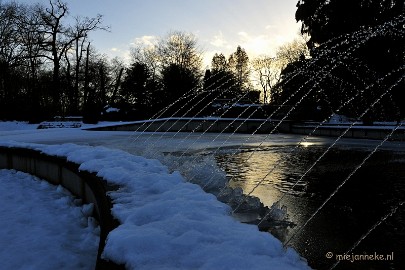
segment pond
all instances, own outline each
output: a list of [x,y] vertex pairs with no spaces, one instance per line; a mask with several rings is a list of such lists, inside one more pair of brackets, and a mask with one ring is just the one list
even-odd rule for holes
[[[354,250],[349,253],[351,257],[341,261],[335,269],[398,269],[405,264],[405,206],[399,204],[405,201],[405,152],[393,149],[377,151],[348,180],[303,229],[299,229],[337,188],[363,161],[372,150],[366,149],[356,149],[351,146],[342,146],[332,149],[313,166],[316,161],[326,150],[325,146],[305,144],[299,148],[289,145],[280,145],[257,148],[253,147],[240,151],[235,154],[217,154],[216,159],[220,167],[226,172],[230,186],[242,188],[247,194],[256,186],[258,186],[251,195],[258,196],[265,205],[270,206],[282,197],[281,204],[287,206],[289,218],[296,226],[277,235],[279,239],[295,249],[308,260],[309,265],[315,269],[330,269],[340,257],[352,248],[359,239],[366,236]],[[375,255],[384,255],[384,261],[380,257]],[[397,211],[392,209],[399,205]],[[368,257],[359,255],[373,255]],[[390,256],[385,255],[393,255],[393,261]],[[376,228],[372,229],[377,224]]]

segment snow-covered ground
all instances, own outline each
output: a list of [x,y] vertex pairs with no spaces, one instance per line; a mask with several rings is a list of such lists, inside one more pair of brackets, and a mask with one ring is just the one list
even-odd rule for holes
[[[241,134],[204,134],[173,133],[161,134],[126,132],[89,131],[78,129],[56,129],[38,130],[35,125],[13,122],[0,122],[0,145],[21,145],[35,148],[53,155],[62,155],[81,165],[81,169],[98,172],[100,176],[114,183],[118,183],[125,188],[111,194],[115,201],[113,213],[123,224],[109,234],[104,256],[117,262],[126,264],[129,268],[152,269],[308,269],[306,263],[292,250],[284,250],[280,242],[269,234],[259,232],[255,226],[241,224],[229,216],[229,207],[218,202],[214,196],[203,192],[199,186],[186,182],[183,176],[174,170],[178,164],[167,158],[167,153],[174,153],[173,157],[184,151],[192,152],[209,153],[220,147],[226,149],[243,145],[247,147],[267,147],[281,145],[295,145],[305,136],[280,134],[250,136]],[[374,148],[381,141],[352,139],[341,139],[338,145],[344,147]],[[314,145],[330,145],[336,138],[313,137],[306,140],[303,146]],[[197,164],[190,163],[193,159],[189,157],[189,163],[179,165],[189,169],[197,165],[200,174],[211,173],[200,160],[195,160]],[[405,150],[404,142],[386,142],[382,148]],[[147,159],[143,157],[151,157],[176,164],[170,170],[155,159]]]
[[[123,263],[130,269],[309,269],[305,261],[292,249],[284,249],[281,242],[268,233],[259,232],[256,226],[243,224],[233,219],[229,214],[230,208],[217,200],[215,196],[205,193],[200,186],[189,183],[177,172],[172,172],[157,160],[129,154],[128,152],[111,148],[121,148],[127,150],[134,145],[141,147],[138,140],[133,143],[134,135],[128,132],[93,132],[76,129],[64,129],[42,130],[31,129],[4,131],[0,133],[0,145],[19,146],[34,148],[51,155],[63,156],[80,165],[80,169],[95,172],[108,181],[120,185],[120,189],[110,194],[114,201],[113,214],[122,224],[109,234],[103,256],[118,263]],[[166,150],[173,147],[185,139],[184,135],[173,139],[166,137],[164,141],[156,137],[151,140],[156,148],[164,145]],[[214,135],[210,135],[197,147],[208,147]],[[109,147],[91,146],[103,144]],[[61,253],[55,248],[49,255],[55,252]],[[4,249],[3,254],[12,256]],[[232,139],[229,144],[237,144]],[[197,137],[188,140],[190,146],[190,142]],[[48,144],[32,144],[40,142]],[[49,216],[45,220],[52,221]],[[7,188],[1,194],[6,194]]]
[[99,229],[90,217],[92,205],[80,205],[78,201],[74,201],[67,191],[60,187],[53,186],[30,175],[12,170],[0,170],[0,244],[1,248],[0,255],[0,269],[94,269],[97,253],[99,238]]
[[29,130],[36,129],[38,125],[36,124],[29,124],[25,122],[14,121],[10,121],[4,122],[0,121],[0,131],[4,131],[19,130]]
[[[264,134],[251,136],[247,134],[222,134],[208,133],[203,136],[198,133],[167,133],[163,134],[159,133],[154,134],[146,132],[116,131],[86,131],[85,128],[118,124],[122,124],[122,122],[102,122],[97,125],[83,125],[82,129],[78,128],[74,128],[36,129],[38,125],[33,125],[21,122],[0,122],[0,142],[11,140],[21,142],[28,142],[46,144],[74,143],[88,145],[101,145],[112,148],[122,149],[131,153],[140,155],[155,152],[156,155],[163,152],[202,151],[219,147],[237,147],[241,145],[245,147],[254,147],[259,146],[264,147],[282,145],[295,145],[301,141],[305,136],[301,135],[287,134],[276,134],[266,135]],[[381,141],[373,140],[342,138],[335,146],[362,148],[373,148]],[[313,145],[329,145],[337,138],[329,137],[318,137],[314,136],[305,139],[304,146]],[[380,149],[386,149],[397,150],[405,149],[405,142],[395,141],[387,141]]]

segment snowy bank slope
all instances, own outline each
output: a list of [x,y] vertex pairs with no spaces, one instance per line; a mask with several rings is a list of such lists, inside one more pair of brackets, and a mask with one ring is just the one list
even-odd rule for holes
[[0,269],[39,269],[43,270],[66,269],[74,269],[81,270],[94,269],[96,261],[99,238],[99,228],[95,227],[92,218],[87,218],[91,215],[92,205],[84,205],[78,206],[71,195],[61,187],[57,187],[28,174],[10,170],[0,170],[0,244],[1,248],[0,255]]
[[281,243],[270,234],[258,231],[256,226],[239,223],[228,215],[230,209],[219,201],[212,195],[205,193],[199,186],[186,182],[179,173],[169,173],[167,168],[156,160],[150,160],[119,150],[113,150],[103,147],[80,146],[75,144],[45,145],[18,143],[1,143],[6,146],[20,146],[37,149],[50,155],[63,156],[76,163],[81,164],[80,169],[95,172],[109,182],[121,185],[120,190],[109,193],[114,202],[113,214],[122,224],[109,234],[103,256],[108,259],[121,264],[125,264],[128,269],[309,269],[305,261],[292,249],[284,250]]

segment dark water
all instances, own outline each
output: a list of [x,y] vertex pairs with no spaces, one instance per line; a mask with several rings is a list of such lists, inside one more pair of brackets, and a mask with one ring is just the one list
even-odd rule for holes
[[[366,257],[353,257],[353,261],[341,261],[335,269],[405,269],[405,205],[398,207],[395,213],[383,221],[382,218],[393,211],[394,207],[405,201],[405,151],[382,150],[376,152],[341,188],[336,194],[308,224],[302,231],[298,232],[288,245],[294,248],[307,259],[310,266],[315,269],[328,269],[337,262],[336,255],[345,254],[365,234],[370,233],[349,255],[382,255],[390,260],[365,260]],[[277,146],[259,149],[247,149],[238,154],[217,156],[218,163],[227,173],[232,187],[241,187],[247,194],[258,182],[263,181],[253,194],[259,197],[268,207],[286,193],[280,204],[287,206],[290,220],[297,225],[278,238],[284,242],[292,237],[297,230],[366,157],[371,150],[357,150],[345,148],[333,149],[324,156],[292,191],[291,188],[325,151],[326,147],[316,146],[308,146],[292,152],[293,146]],[[382,222],[375,229],[371,229],[378,221]],[[331,260],[325,257],[329,251],[332,255]],[[394,255],[392,260],[384,255]],[[269,171],[273,171],[265,179],[264,178]],[[254,154],[249,158],[253,150]]]

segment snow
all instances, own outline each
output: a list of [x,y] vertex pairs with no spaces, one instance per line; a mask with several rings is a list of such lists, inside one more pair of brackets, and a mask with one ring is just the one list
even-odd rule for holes
[[94,269],[97,254],[99,238],[99,230],[89,215],[92,205],[79,205],[67,191],[60,187],[53,186],[48,183],[28,174],[11,170],[0,170],[0,229],[0,244],[2,248],[0,253],[1,269]]
[[44,145],[8,142],[1,144],[7,146],[22,146],[39,150],[50,155],[63,156],[73,162],[80,164],[80,170],[95,172],[109,182],[121,185],[120,189],[110,193],[114,203],[112,213],[122,224],[108,235],[103,257],[118,263],[125,264],[128,269],[270,269],[309,269],[305,261],[292,249],[283,249],[281,242],[268,233],[259,232],[256,226],[240,223],[229,216],[230,208],[217,200],[215,196],[206,193],[197,185],[186,182],[178,172],[171,173],[158,161],[136,156],[120,150],[115,150],[100,146],[94,147],[71,144],[55,145]]
[[82,126],[82,122],[72,121],[50,121],[52,122],[44,121],[46,122],[41,122],[38,126],[39,129],[56,128],[79,128]]
[[[120,125],[143,124],[147,124],[156,122],[157,123],[161,123],[169,121],[213,121],[235,121],[235,119],[235,118],[214,117],[210,116],[212,117],[172,117],[153,119],[136,121],[124,122],[101,122],[94,126],[88,126],[85,128],[100,127],[106,127]],[[277,121],[279,120],[264,119],[246,118],[237,118],[236,120],[238,121],[255,122],[266,122]]]
[[107,113],[115,112],[119,112],[120,110],[120,109],[112,107],[108,107],[105,111]]
[[[2,124],[16,128],[17,124],[0,123],[0,145],[28,147],[53,155],[63,156],[80,165],[80,169],[95,172],[109,182],[119,184],[122,188],[109,194],[114,199],[113,215],[121,222],[120,226],[109,234],[103,257],[119,263],[125,263],[129,269],[310,269],[293,249],[283,249],[281,243],[270,234],[259,232],[256,226],[239,223],[229,216],[229,207],[221,203],[212,195],[206,193],[198,186],[187,182],[178,172],[170,170],[159,161],[142,157],[145,153],[149,156],[163,158],[163,152],[173,152],[186,150],[204,153],[220,147],[238,146],[242,144],[265,147],[298,143],[304,136],[287,134],[272,134],[268,139],[266,135],[256,135],[250,139],[250,135],[236,134],[229,137],[230,134],[205,134],[201,139],[199,134],[160,134],[104,131],[99,132],[76,129],[57,129],[37,130],[36,127],[27,125],[23,128],[9,130],[2,128]],[[353,139],[341,139],[342,146],[373,147],[378,141]],[[321,145],[329,145],[335,138],[313,137],[306,142]],[[385,142],[384,147],[395,149],[405,149],[402,142]],[[204,173],[205,160],[196,170]],[[191,170],[195,164],[191,162],[185,165]],[[210,178],[211,171],[205,170]]]
[[110,182],[124,186],[119,191],[110,193],[114,200],[113,214],[119,219],[122,225],[109,234],[104,256],[119,263],[125,263],[129,269],[159,269],[163,267],[167,269],[188,269],[192,268],[209,269],[223,267],[223,269],[244,269],[248,266],[254,269],[266,268],[272,264],[288,269],[305,269],[305,265],[294,251],[285,252],[278,240],[266,233],[259,232],[255,226],[242,224],[234,220],[228,215],[229,209],[226,205],[218,202],[215,197],[202,191],[199,186],[188,183],[177,173],[170,174],[157,160],[149,160],[116,150],[112,150],[102,147],[86,147],[69,144],[60,146],[47,146],[43,147],[28,145],[51,155],[67,156],[68,160],[81,164],[80,169],[96,172]]
[[36,129],[38,125],[36,124],[29,124],[26,122],[10,121],[4,122],[0,121],[0,131],[4,131],[21,130],[27,130]]
[[346,115],[341,115],[337,114],[333,113],[335,114],[332,114],[328,122],[329,124],[333,124],[348,123],[350,122],[348,117],[344,116]]
[[[366,130],[392,130],[396,128],[396,124],[390,124],[386,122],[378,122],[379,124],[374,125],[370,126],[358,124],[358,121],[354,124],[350,122],[343,122],[339,123],[329,123],[319,126],[319,128],[323,129],[324,128],[343,129],[347,129],[350,127],[351,130],[357,130],[355,129]],[[317,124],[306,123],[308,124],[302,125],[298,124],[294,126],[298,127],[304,127],[313,128],[318,127],[318,122]],[[401,126],[397,129],[400,130],[405,130],[405,123],[401,123]]]

